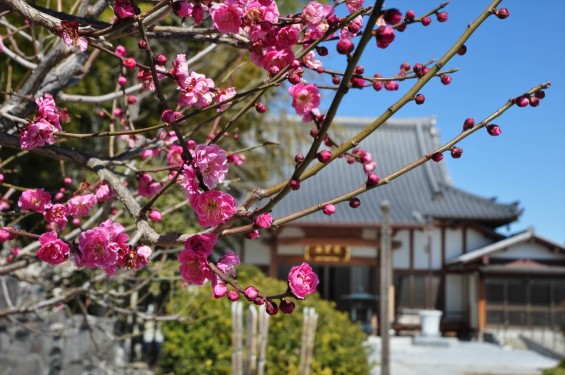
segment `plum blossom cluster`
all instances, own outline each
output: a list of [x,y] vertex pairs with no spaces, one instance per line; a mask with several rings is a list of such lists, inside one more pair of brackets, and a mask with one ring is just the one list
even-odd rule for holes
[[[236,94],[235,88],[232,87],[221,90],[216,89],[214,81],[204,75],[194,72],[189,72],[185,54],[179,54],[173,62],[173,68],[169,71],[177,82],[179,94],[178,105],[188,108],[196,107],[201,108],[211,105],[215,100],[218,103],[222,103],[234,97]],[[219,107],[218,111],[224,110],[228,106],[224,103]]]
[[40,147],[46,144],[52,145],[55,141],[55,135],[58,131],[62,131],[59,114],[54,100],[52,96],[46,93],[44,96],[35,100],[38,107],[36,114],[33,120],[28,122],[24,128],[20,132],[20,148],[23,150],[31,150],[37,147]]
[[211,145],[198,145],[191,151],[192,155],[192,163],[189,165],[184,165],[178,180],[180,184],[186,192],[190,203],[197,215],[197,219],[200,225],[204,227],[212,227],[223,223],[235,213],[236,209],[236,201],[231,195],[215,189],[216,185],[224,181],[229,167],[226,152],[217,145],[213,144]]
[[[75,224],[79,223],[81,217],[87,217],[96,204],[106,202],[115,195],[106,182],[100,182],[93,185],[83,183],[82,194],[75,195],[70,198],[64,203],[54,203],[51,194],[47,192],[43,188],[37,189],[28,189],[24,191],[18,200],[18,207],[23,211],[33,211],[41,213],[49,224],[47,228],[52,229],[64,230],[68,222],[69,215],[76,220]],[[63,186],[54,197],[54,201],[62,201],[66,190]]]
[[[236,268],[240,263],[239,257],[230,250],[215,263],[208,260],[217,241],[217,236],[211,232],[202,234],[195,234],[185,241],[184,248],[178,255],[179,269],[181,276],[186,282],[197,285],[202,285],[209,280],[214,298],[221,298],[225,296],[231,301],[235,301],[240,298],[240,294],[244,295],[246,299],[259,305],[266,304],[266,311],[273,316],[280,310],[284,313],[291,313],[294,309],[294,303],[285,297],[290,296],[300,299],[304,299],[306,295],[314,293],[319,283],[319,278],[307,263],[292,268],[288,276],[288,291],[284,298],[280,297],[280,307],[272,298],[261,296],[255,286],[249,286],[242,290],[234,281],[236,274]],[[216,270],[212,269],[212,263]]]
[[98,226],[83,232],[79,235],[78,244],[72,246],[66,241],[59,238],[57,232],[46,232],[39,237],[40,247],[36,254],[41,260],[52,265],[60,264],[66,261],[71,257],[77,267],[100,268],[109,275],[113,275],[119,268],[138,269],[148,264],[152,249],[144,245],[134,248],[128,245],[129,236],[126,234],[123,226],[108,219]]

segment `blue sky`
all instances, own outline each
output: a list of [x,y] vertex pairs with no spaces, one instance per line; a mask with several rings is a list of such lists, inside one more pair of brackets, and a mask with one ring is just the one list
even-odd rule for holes
[[[472,116],[478,121],[490,115],[510,98],[521,94],[537,84],[551,81],[552,85],[539,107],[512,108],[495,121],[503,129],[500,137],[491,137],[485,131],[477,132],[457,146],[465,149],[462,158],[454,161],[447,154],[445,160],[455,185],[467,191],[505,203],[518,202],[524,211],[518,222],[500,230],[504,234],[516,233],[533,225],[537,233],[559,243],[565,243],[565,89],[565,24],[550,15],[565,15],[565,0],[548,0],[541,2],[518,0],[504,2],[498,7],[508,7],[511,16],[503,21],[490,16],[467,43],[468,51],[465,56],[453,58],[445,68],[460,68],[459,72],[452,75],[452,83],[445,87],[437,79],[422,90],[426,97],[425,105],[409,103],[395,117],[417,117],[436,116],[442,141],[446,142],[460,133],[464,119]],[[401,63],[405,61],[411,64],[441,57],[466,28],[490,2],[482,0],[467,1],[455,0],[444,9],[449,13],[449,21],[439,24],[433,16],[431,26],[412,25],[403,33],[397,33],[395,41],[385,50],[376,48],[374,41],[370,43],[368,52],[361,62],[367,76],[378,72],[386,76],[397,74]],[[371,90],[352,90],[346,97],[339,112],[342,116],[377,116],[405,92],[411,86],[411,82],[403,82],[398,92],[375,92]],[[418,16],[441,2],[428,0],[410,1],[387,1],[387,7],[395,7],[403,11],[413,9]],[[327,68],[335,68],[336,57],[324,61]]]

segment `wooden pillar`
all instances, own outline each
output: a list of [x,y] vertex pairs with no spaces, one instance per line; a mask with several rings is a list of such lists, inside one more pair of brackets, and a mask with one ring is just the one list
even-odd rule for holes
[[479,340],[481,335],[485,329],[486,325],[486,288],[485,277],[483,273],[479,273],[478,288],[478,320]]
[[381,359],[380,363],[381,369],[381,375],[390,375],[390,302],[391,270],[392,266],[391,257],[392,257],[391,248],[390,210],[390,205],[388,201],[383,201],[381,204],[382,219],[380,241],[380,249],[379,253],[380,257],[380,325],[381,347]]

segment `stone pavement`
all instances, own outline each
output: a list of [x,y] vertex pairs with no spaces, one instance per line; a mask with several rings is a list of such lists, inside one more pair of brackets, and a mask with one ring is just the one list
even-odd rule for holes
[[[541,355],[533,351],[502,348],[493,344],[480,342],[461,342],[454,339],[449,339],[449,347],[413,346],[411,337],[391,337],[391,375],[540,375],[542,370],[556,365],[557,361]],[[380,358],[380,337],[370,337],[367,344],[374,349],[371,360],[379,362]],[[380,368],[377,364],[370,375],[380,375]]]

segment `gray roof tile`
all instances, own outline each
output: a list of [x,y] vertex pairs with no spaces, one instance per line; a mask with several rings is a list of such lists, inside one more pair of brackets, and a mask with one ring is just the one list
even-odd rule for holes
[[[445,162],[435,163],[430,161],[385,185],[366,193],[359,197],[362,203],[358,209],[351,209],[346,202],[338,205],[335,214],[329,217],[319,212],[297,220],[300,224],[351,225],[374,225],[380,221],[380,202],[387,199],[391,204],[391,220],[393,224],[406,225],[422,224],[422,218],[428,216],[435,218],[473,220],[489,226],[496,227],[515,221],[520,214],[517,204],[502,204],[464,191],[452,185]],[[360,146],[372,154],[373,160],[377,162],[377,174],[382,177],[391,173],[438,147],[440,143],[438,130],[435,125],[435,117],[390,120],[362,142]],[[359,162],[349,166],[344,159],[337,159],[314,177],[302,182],[300,190],[292,192],[273,209],[273,217],[278,218],[336,197],[363,185],[366,177]],[[334,139],[343,142],[351,137],[371,122],[367,118],[339,118],[334,122],[339,125],[331,134]],[[290,177],[294,162],[289,160],[285,177]],[[297,152],[306,152],[306,148],[297,144],[286,146],[295,148]]]

